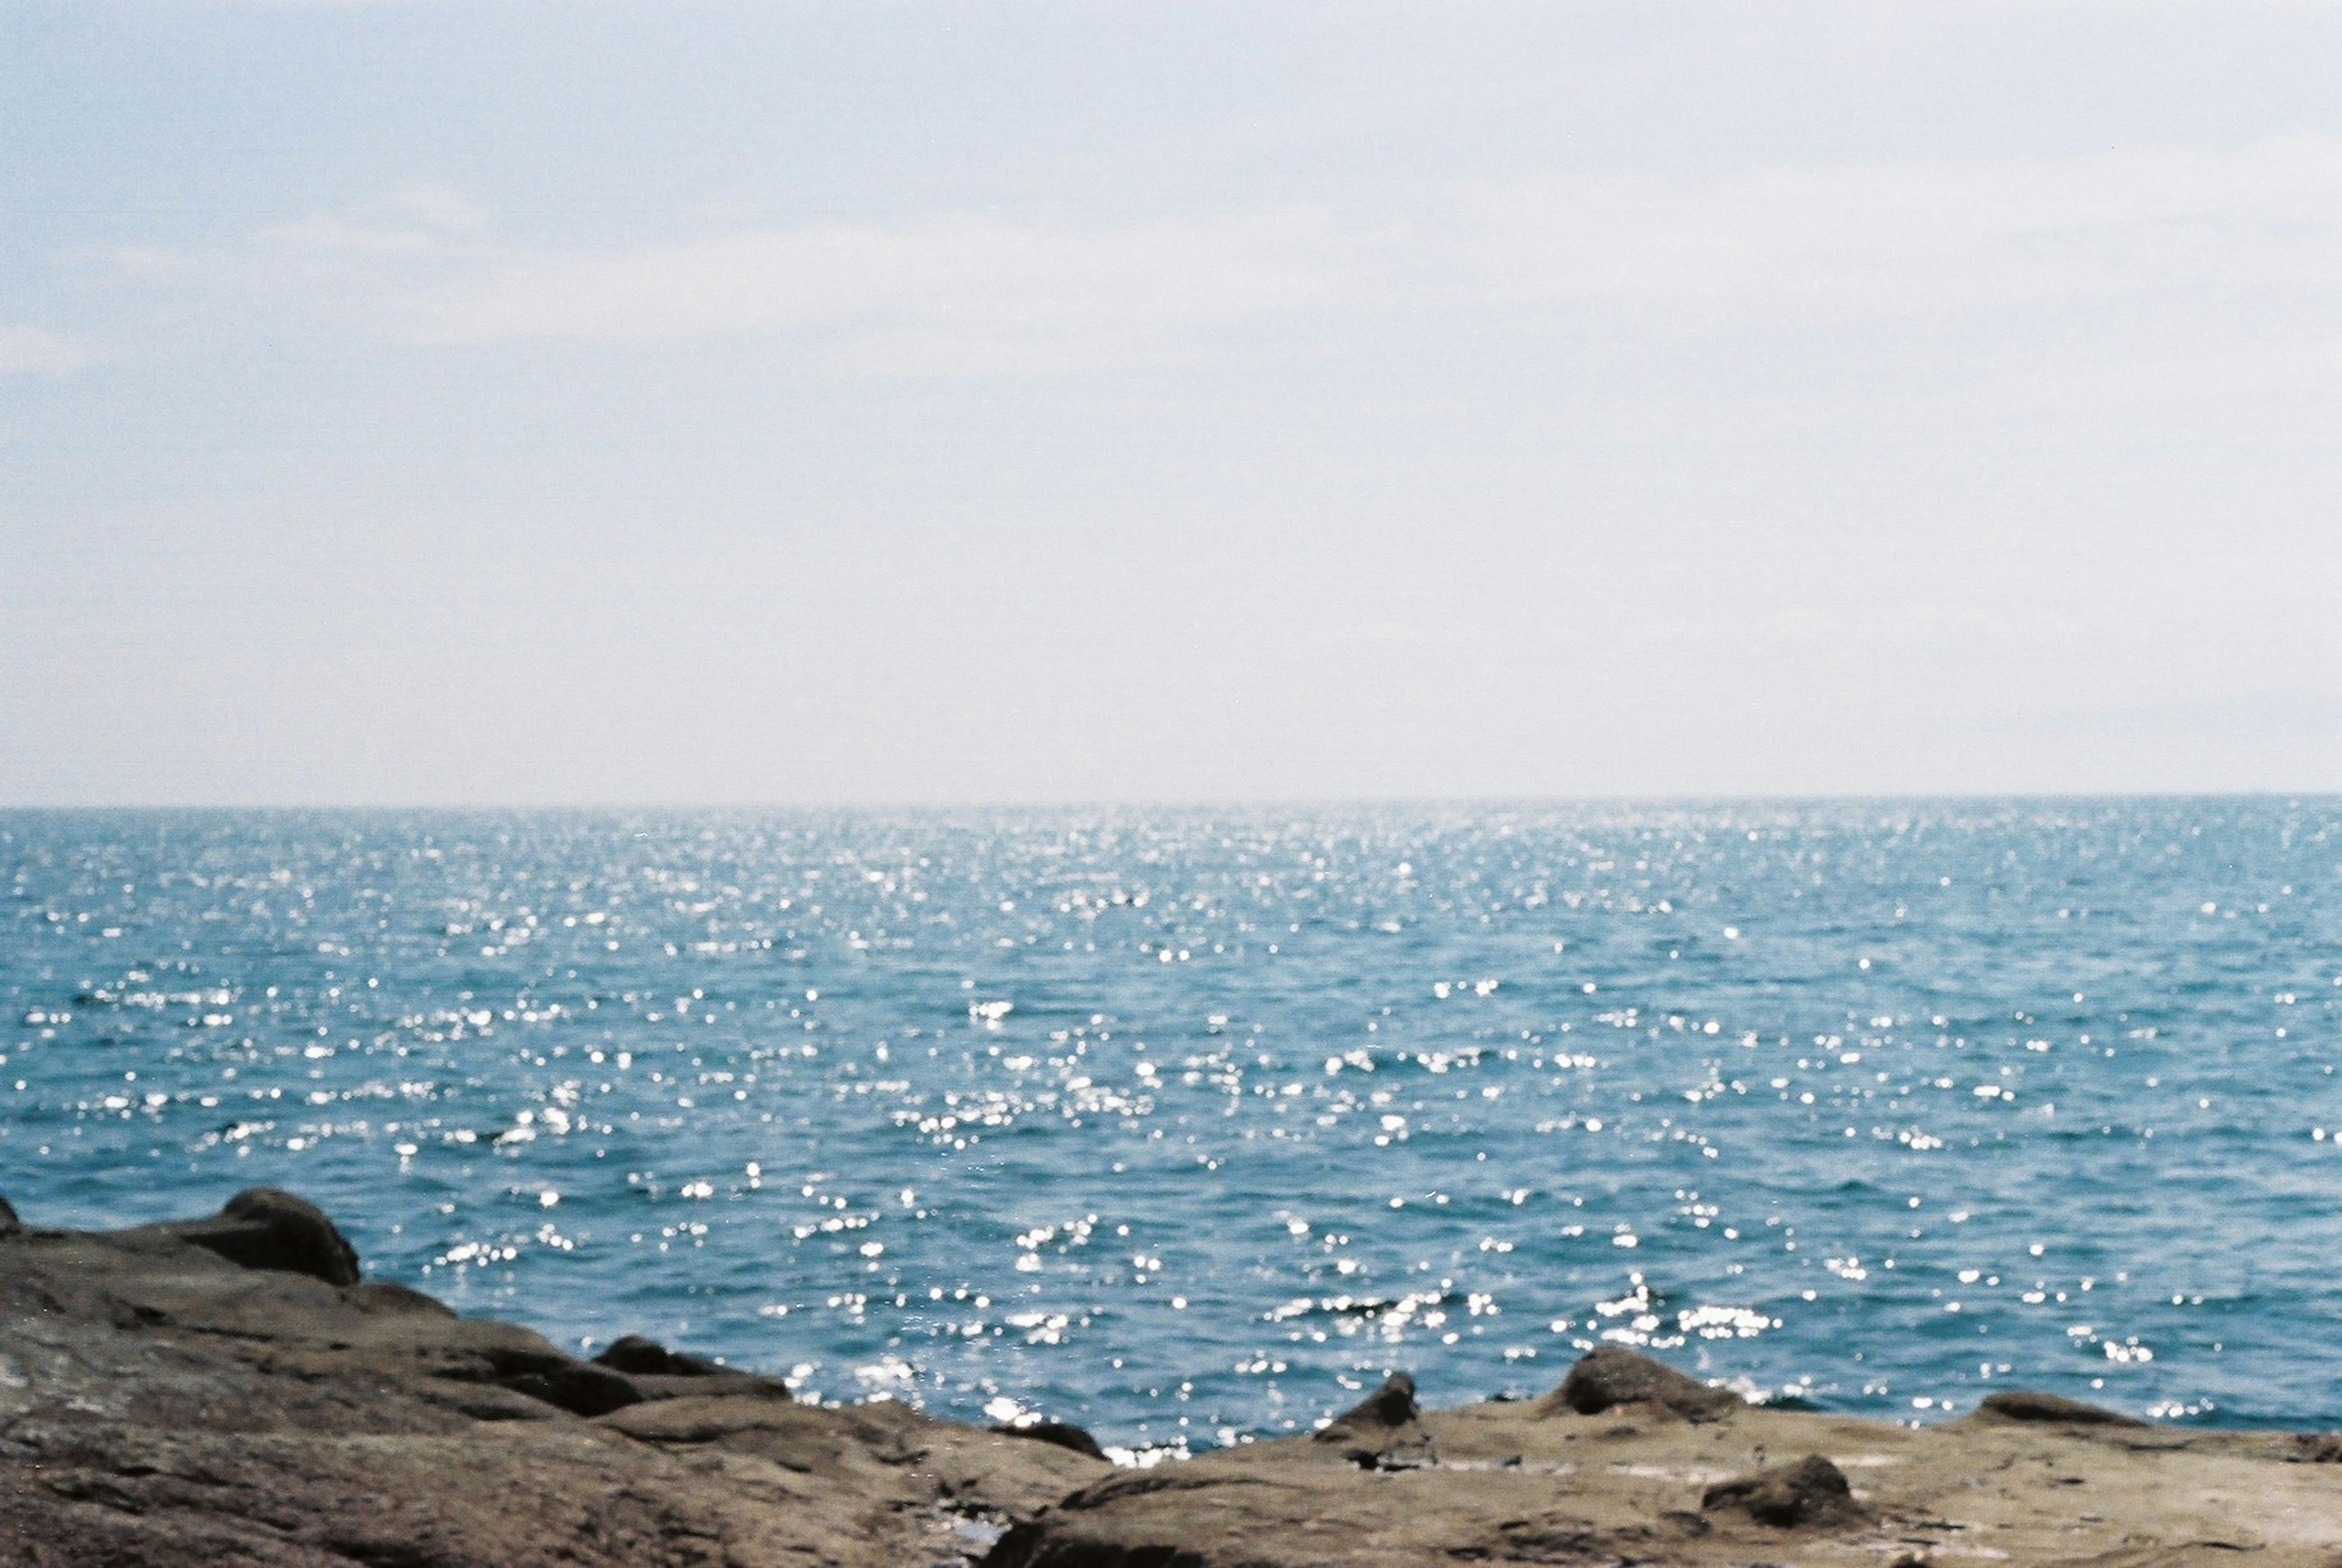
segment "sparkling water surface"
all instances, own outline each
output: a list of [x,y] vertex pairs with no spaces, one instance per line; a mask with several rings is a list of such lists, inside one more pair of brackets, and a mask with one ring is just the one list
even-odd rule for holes
[[2342,1090],[2335,1075],[2342,979],[2342,801],[2257,799],[788,814],[1,813],[0,1188],[33,1223],[109,1226],[210,1210],[239,1186],[276,1183],[316,1199],[348,1232],[370,1269],[589,1352],[625,1331],[789,1376],[805,1397],[904,1399],[961,1418],[1062,1417],[1141,1455],[1310,1428],[1391,1367],[1412,1370],[1431,1402],[1542,1391],[1596,1342],[1643,1345],[1752,1395],[1907,1420],[1965,1411],[1998,1383],[2047,1388],[2166,1420],[2328,1426],[2342,1419]]

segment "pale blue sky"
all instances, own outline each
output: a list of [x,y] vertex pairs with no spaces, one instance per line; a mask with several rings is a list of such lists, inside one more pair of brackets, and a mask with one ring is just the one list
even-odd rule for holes
[[744,802],[2342,788],[2342,6],[2307,3],[1176,5],[0,3],[0,803]]

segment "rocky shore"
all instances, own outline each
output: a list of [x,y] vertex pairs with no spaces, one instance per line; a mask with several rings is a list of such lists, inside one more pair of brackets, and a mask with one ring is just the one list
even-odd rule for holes
[[1325,1431],[1137,1471],[1114,1469],[1079,1429],[1055,1425],[1005,1432],[934,1419],[895,1403],[824,1409],[793,1402],[785,1384],[626,1338],[587,1362],[514,1324],[457,1315],[428,1295],[364,1277],[359,1260],[327,1216],[291,1194],[255,1189],[211,1217],[97,1234],[26,1226],[0,1201],[0,1562],[19,1564],[251,1564],[400,1568],[522,1565],[988,1565],[992,1568],[1281,1568],[1478,1563],[1895,1565],[1953,1560],[2131,1568],[2342,1566],[2342,1439],[2327,1434],[2210,1432],[2149,1424],[2048,1395],[2001,1393],[1967,1416],[1921,1428],[1759,1407],[1621,1348],[1594,1352],[1542,1399],[1424,1411],[1402,1373]]

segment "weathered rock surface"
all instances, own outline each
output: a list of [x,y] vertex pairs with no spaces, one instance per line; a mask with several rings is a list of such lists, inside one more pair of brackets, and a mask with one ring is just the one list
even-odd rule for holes
[[1411,1379],[1397,1373],[1319,1434],[1224,1449],[1146,1471],[1113,1470],[1077,1428],[995,1432],[932,1419],[896,1403],[827,1410],[793,1401],[780,1383],[629,1337],[585,1362],[518,1325],[459,1316],[419,1292],[357,1278],[357,1261],[326,1217],[288,1194],[240,1194],[215,1219],[95,1235],[0,1223],[0,1564],[419,1568],[635,1565],[1057,1568],[1448,1568],[1459,1563],[1860,1568],[1951,1560],[2118,1568],[2342,1568],[2342,1441],[2329,1434],[2217,1433],[2149,1424],[2041,1394],[1997,1395],[1974,1415],[1920,1428],[1751,1406],[1647,1358],[1606,1347],[1543,1400],[1422,1410]]
[[1112,1469],[1097,1458],[883,1405],[823,1411],[791,1402],[785,1385],[639,1343],[600,1363],[579,1360],[518,1325],[458,1316],[426,1295],[388,1283],[359,1283],[356,1257],[328,1218],[297,1197],[264,1191],[236,1195],[216,1217],[98,1235],[0,1224],[0,1563],[32,1565],[265,1564],[275,1568],[505,1568],[509,1565],[951,1564],[979,1557],[1001,1530]]
[[1858,1521],[1867,1513],[1855,1500],[1847,1478],[1831,1460],[1818,1454],[1706,1488],[1700,1502],[1703,1512],[1737,1511],[1760,1523],[1784,1529]]
[[[2342,1568],[2342,1483],[2321,1480],[2327,1448],[2297,1435],[2020,1420],[1988,1413],[1917,1429],[1821,1413],[1753,1407],[1633,1352],[1608,1346],[1581,1361],[1562,1387],[1542,1400],[1418,1411],[1411,1385],[1396,1378],[1316,1437],[1246,1445],[1096,1483],[1007,1532],[986,1568],[1411,1568],[1479,1563],[1737,1565],[1793,1563],[1804,1568],[1862,1568],[1952,1561],[2102,1568]],[[1420,1464],[1359,1463],[1356,1454],[1409,1425],[1421,1429],[1430,1456]]]

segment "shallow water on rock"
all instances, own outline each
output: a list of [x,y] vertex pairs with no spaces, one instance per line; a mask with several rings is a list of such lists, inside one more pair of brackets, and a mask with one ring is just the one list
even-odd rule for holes
[[828,1400],[888,1395],[961,1416],[1066,1418],[1127,1449],[1199,1447],[1313,1425],[1398,1366],[1436,1403],[1547,1387],[1591,1343],[1641,1344],[1750,1393],[1911,1420],[1965,1411],[2000,1383],[2047,1388],[2141,1413],[2224,1424],[2332,1424],[2342,1407],[2342,804],[2332,798],[825,814],[1,814],[0,1188],[33,1223],[109,1225],[207,1211],[242,1185],[286,1185],[333,1212],[374,1272],[589,1349],[629,1330],[792,1378]]

